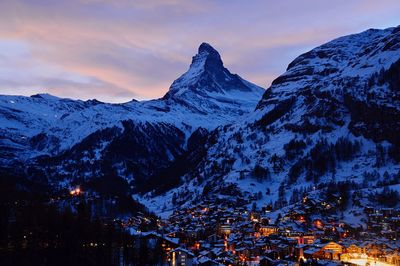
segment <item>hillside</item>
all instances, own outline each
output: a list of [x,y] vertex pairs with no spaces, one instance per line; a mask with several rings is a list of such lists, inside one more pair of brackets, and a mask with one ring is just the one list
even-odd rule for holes
[[0,96],[0,168],[4,172],[18,175],[54,188],[64,188],[77,185],[85,185],[97,191],[99,186],[107,188],[122,185],[125,194],[132,190],[138,192],[148,191],[159,187],[164,190],[179,184],[179,180],[155,180],[157,174],[187,152],[193,141],[219,126],[234,122],[241,116],[254,110],[264,90],[234,74],[225,68],[219,54],[211,45],[204,43],[199,46],[198,52],[193,58],[188,71],[175,81],[163,98],[147,101],[132,101],[120,104],[110,104],[92,100],[86,101],[63,99],[47,94],[34,95],[30,97],[16,96]]
[[[399,154],[400,140],[398,133],[400,128],[400,27],[383,30],[372,29],[361,33],[338,38],[301,55],[289,64],[286,72],[274,80],[261,99],[255,111],[236,123],[220,127],[211,133],[205,144],[206,150],[204,158],[196,161],[196,167],[183,175],[184,185],[160,197],[145,197],[145,203],[153,208],[159,208],[162,202],[166,209],[182,205],[186,206],[211,198],[245,199],[257,203],[258,207],[271,206],[279,213],[308,196],[323,202],[327,200],[341,210],[352,223],[361,223],[362,216],[356,217],[359,210],[368,205],[395,207],[399,202],[400,162]],[[331,201],[346,196],[346,201]],[[390,194],[391,200],[384,196]]]

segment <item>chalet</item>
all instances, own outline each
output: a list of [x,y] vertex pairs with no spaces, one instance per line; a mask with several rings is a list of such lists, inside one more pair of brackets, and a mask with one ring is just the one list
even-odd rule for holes
[[300,244],[313,244],[316,239],[316,237],[312,234],[304,234],[301,238]]
[[349,253],[353,258],[357,258],[361,256],[362,253],[364,253],[364,249],[360,246],[358,246],[355,244],[351,244],[347,247],[345,247],[346,253]]
[[175,238],[171,238],[157,233],[155,232],[145,232],[147,233],[143,233],[139,236],[147,242],[147,245],[151,247],[152,246],[156,244],[154,243],[160,243],[163,248],[163,249],[170,250],[179,246],[179,239]]
[[202,266],[220,266],[220,264],[211,259],[207,257],[202,256],[197,259],[197,265]]
[[211,244],[217,242],[219,238],[218,237],[216,234],[213,234],[207,237],[207,242]]
[[276,264],[276,262],[272,259],[268,257],[261,257],[260,260],[260,266],[272,266]]
[[321,248],[316,247],[312,246],[308,246],[310,247],[302,247],[304,248],[303,253],[304,258],[309,259],[319,258],[322,257],[321,254]]
[[193,260],[195,257],[195,255],[191,252],[187,250],[180,247],[171,251],[171,265],[174,266],[190,266],[195,265],[193,261]]
[[221,235],[227,235],[231,234],[232,228],[230,224],[226,223],[227,224],[220,224],[218,227],[218,233]]
[[368,256],[373,258],[377,258],[385,254],[384,253],[382,246],[379,245],[374,243],[370,243],[372,244],[367,245],[366,250],[366,252]]
[[278,256],[278,258],[283,258],[290,255],[291,254],[291,249],[290,245],[289,245],[285,243],[282,243],[277,246]]
[[264,236],[268,236],[272,234],[276,234],[278,232],[278,228],[274,226],[268,225],[261,225],[259,229],[260,234]]
[[387,263],[397,266],[400,266],[400,251],[396,250],[394,251],[393,251],[387,254]]
[[324,256],[324,258],[332,260],[340,260],[340,257],[343,252],[343,247],[340,245],[334,242],[329,242],[329,243],[322,247],[321,251],[323,252]]
[[[160,258],[162,257],[162,261],[166,262],[168,259],[168,255],[171,250],[179,247],[179,240],[170,238],[152,231],[153,232],[148,232],[137,234],[135,236],[134,248],[136,253],[141,253],[142,256],[146,256],[148,258]],[[162,256],[161,256],[160,252],[162,252]]]
[[321,247],[312,247],[304,251],[304,257],[308,259],[311,258],[323,259],[334,260],[340,260],[343,252],[343,247],[340,245],[334,242],[330,242]]

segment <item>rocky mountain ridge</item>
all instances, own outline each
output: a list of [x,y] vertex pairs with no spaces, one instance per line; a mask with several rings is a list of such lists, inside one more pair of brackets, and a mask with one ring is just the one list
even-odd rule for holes
[[223,65],[220,55],[211,45],[203,43],[186,73],[176,80],[163,98],[147,101],[135,101],[119,104],[110,104],[92,100],[86,101],[63,99],[46,94],[34,95],[30,97],[14,96],[0,96],[0,159],[2,168],[15,171],[32,179],[39,177],[46,179],[54,186],[88,182],[92,179],[100,179],[106,176],[124,180],[128,187],[139,191],[152,189],[146,183],[148,178],[171,164],[186,152],[192,133],[201,128],[202,135],[218,126],[236,121],[240,116],[253,110],[265,90],[244,80],[237,75],[231,74]]
[[[289,64],[286,72],[277,78],[261,97],[263,90],[224,69],[219,53],[208,44],[202,44],[188,71],[175,81],[168,92],[162,99],[145,102],[134,102],[118,105],[110,105],[97,102],[80,102],[77,106],[63,99],[62,107],[80,111],[73,114],[96,130],[87,134],[74,144],[50,154],[46,153],[20,158],[30,158],[27,166],[22,167],[24,174],[30,177],[44,176],[53,186],[84,185],[102,193],[115,193],[122,190],[161,215],[168,215],[175,209],[194,205],[203,202],[242,199],[260,206],[269,206],[276,215],[308,196],[339,209],[347,223],[359,225],[365,217],[359,216],[360,209],[368,205],[387,207],[398,205],[400,200],[400,142],[398,133],[400,128],[400,27],[381,30],[370,30],[336,39],[301,55]],[[24,155],[24,145],[28,142],[38,150],[52,151],[47,143],[57,141],[47,134],[41,136],[40,132],[24,140],[24,134],[6,135],[12,132],[22,132],[18,126],[23,109],[3,107],[21,99],[3,96],[1,108],[3,131],[2,144],[10,155],[1,158],[15,157],[13,148]],[[52,127],[49,121],[38,115],[31,122],[41,124],[55,132],[68,132],[68,130]],[[78,129],[80,125],[68,115],[62,118]],[[75,139],[72,134],[66,136],[67,140]],[[36,110],[33,103],[29,110]],[[106,120],[104,114],[112,114]],[[56,104],[54,110],[60,107]]]
[[[185,181],[181,187],[157,197],[144,197],[146,204],[154,209],[162,203],[167,206],[186,206],[211,198],[243,197],[262,206],[272,206],[277,212],[297,202],[307,195],[320,198],[323,202],[328,192],[337,196],[345,194],[348,201],[340,203],[350,223],[360,223],[362,218],[354,215],[365,205],[385,206],[377,199],[391,191],[397,196],[400,189],[399,132],[400,122],[399,82],[400,72],[400,27],[381,30],[368,30],[361,33],[339,38],[301,55],[289,64],[287,71],[276,79],[266,91],[255,110],[239,122],[217,128],[210,136],[206,144],[206,156],[197,162],[196,167],[181,178]],[[391,201],[392,207],[399,204],[398,196]],[[339,190],[329,191],[330,186]]]

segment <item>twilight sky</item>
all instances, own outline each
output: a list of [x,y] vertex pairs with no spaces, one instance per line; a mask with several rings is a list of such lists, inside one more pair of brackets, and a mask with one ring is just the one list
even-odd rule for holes
[[133,99],[149,99],[163,96],[174,79],[186,71],[201,42],[208,42],[219,51],[226,67],[246,79],[266,88],[275,77],[284,72],[288,63],[301,53],[339,36],[358,32],[371,28],[385,28],[400,25],[400,2],[396,0],[284,0],[277,1],[201,0],[186,1],[174,0],[63,0],[0,0],[0,94],[27,95],[44,92],[75,99],[97,99],[109,102],[123,102]]

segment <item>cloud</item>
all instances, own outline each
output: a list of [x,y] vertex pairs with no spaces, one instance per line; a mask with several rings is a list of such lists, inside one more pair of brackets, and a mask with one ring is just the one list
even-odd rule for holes
[[165,93],[173,80],[186,70],[199,44],[204,41],[210,42],[220,51],[226,66],[233,71],[265,87],[278,75],[284,71],[288,63],[301,53],[341,35],[398,22],[399,5],[392,0],[372,1],[352,1],[336,0],[327,5],[326,1],[315,0],[295,1],[254,1],[247,3],[238,0],[218,1],[141,0],[137,1],[119,0],[112,1],[100,0],[78,0],[62,1],[40,0],[0,1],[0,93],[9,93],[11,85],[16,94],[28,94],[33,90],[42,89],[58,95],[86,99],[95,97],[105,101],[126,101],[132,98],[145,99],[160,97]]

